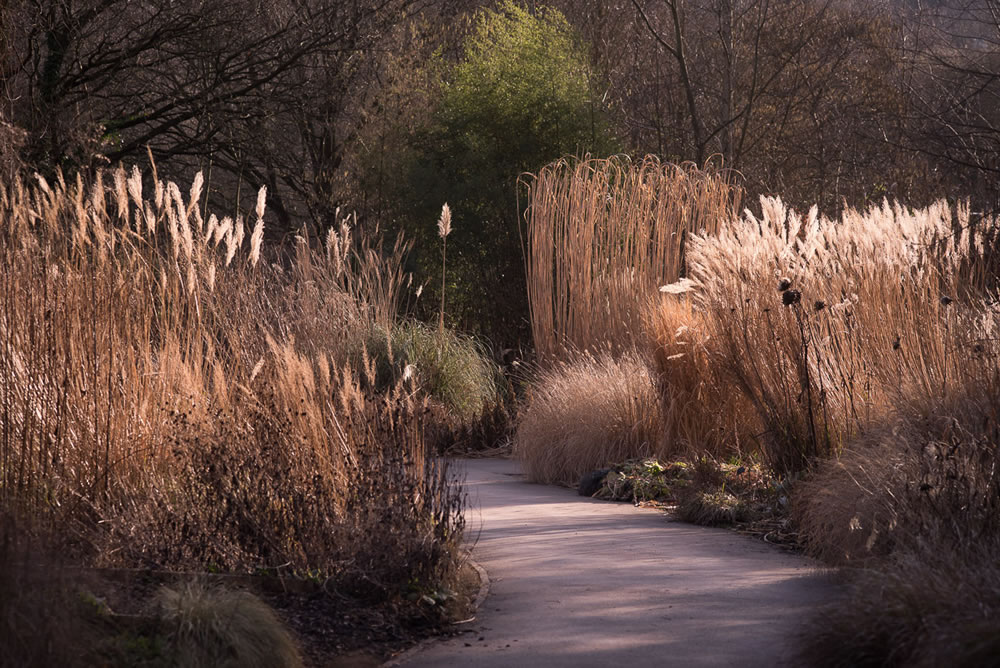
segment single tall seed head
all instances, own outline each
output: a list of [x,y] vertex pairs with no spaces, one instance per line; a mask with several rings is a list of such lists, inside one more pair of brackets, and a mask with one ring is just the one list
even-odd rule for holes
[[451,214],[450,209],[447,203],[445,203],[442,208],[441,215],[438,222],[438,228],[440,238],[445,238],[450,234],[451,228]]

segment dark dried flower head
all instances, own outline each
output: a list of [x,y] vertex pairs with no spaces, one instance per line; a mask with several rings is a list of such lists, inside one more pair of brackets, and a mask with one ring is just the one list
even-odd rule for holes
[[787,290],[783,292],[782,301],[783,305],[788,306],[792,305],[797,304],[801,301],[801,293],[796,290]]
[[790,279],[786,277],[782,277],[779,281],[778,288],[780,292],[785,292],[790,288],[792,283]]
[[826,305],[824,301],[822,300],[817,300],[814,304],[814,308],[816,311],[820,311],[824,309]]
[[893,350],[899,350],[901,346],[901,338],[898,334],[894,340],[892,344],[892,346]]
[[950,297],[946,295],[942,295],[940,299],[940,303],[945,306],[947,306],[953,302],[954,300]]

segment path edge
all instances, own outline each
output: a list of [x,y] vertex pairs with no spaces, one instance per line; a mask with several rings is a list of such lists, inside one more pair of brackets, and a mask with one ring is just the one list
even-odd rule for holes
[[[479,590],[472,605],[473,614],[477,612],[485,601],[489,593],[491,583],[488,573],[485,568],[476,561],[469,553],[466,562],[475,569],[479,577],[480,583]],[[412,658],[428,647],[442,640],[441,636],[436,636],[424,640],[400,654],[381,664],[381,668],[396,668],[403,665]],[[470,620],[475,619],[475,614]]]

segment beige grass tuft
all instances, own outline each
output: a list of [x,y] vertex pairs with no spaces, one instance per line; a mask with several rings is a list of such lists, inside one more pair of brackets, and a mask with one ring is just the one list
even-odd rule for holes
[[540,372],[518,425],[514,441],[514,455],[523,462],[527,474],[532,480],[576,485],[584,473],[629,459],[649,456],[655,451],[660,432],[658,401],[654,378],[645,359],[634,350],[616,359],[608,354],[596,356],[584,354],[572,361],[557,364]]

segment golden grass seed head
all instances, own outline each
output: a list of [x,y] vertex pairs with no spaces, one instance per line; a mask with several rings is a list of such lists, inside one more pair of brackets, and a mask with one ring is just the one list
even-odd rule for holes
[[449,205],[445,203],[442,208],[441,214],[438,223],[438,228],[439,236],[443,239],[449,235],[451,231],[451,213]]
[[262,185],[258,192],[257,197],[255,210],[258,220],[262,218],[265,210],[267,187]]

